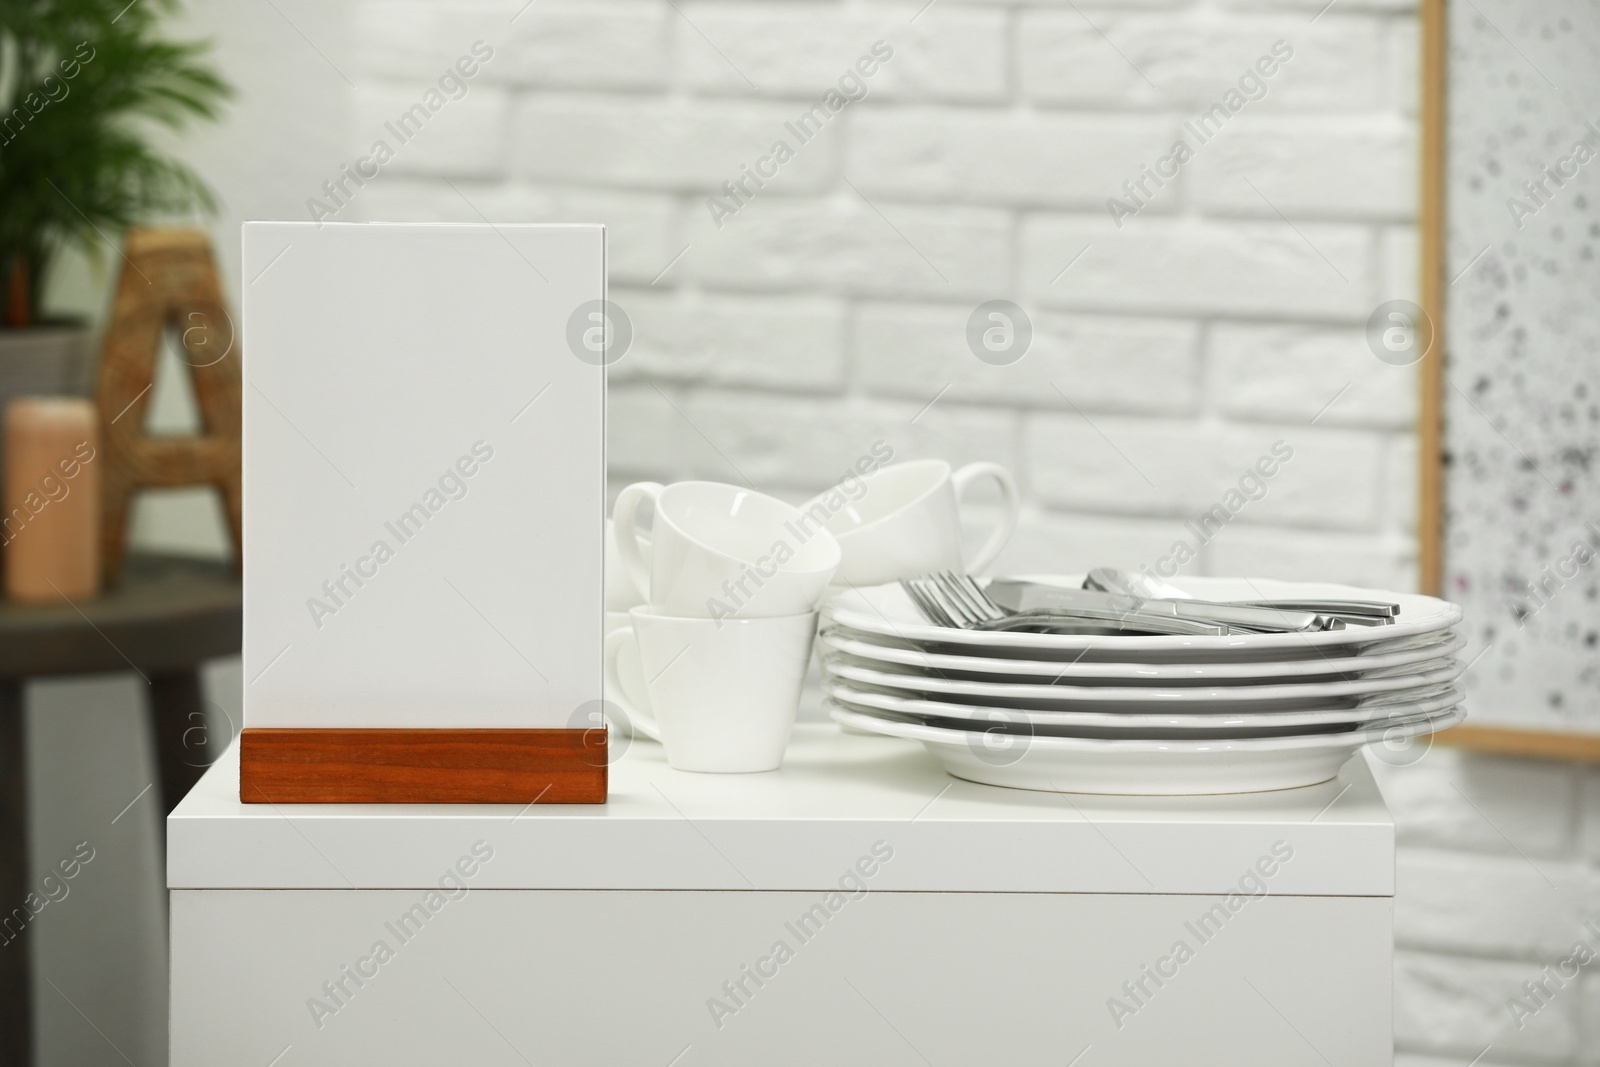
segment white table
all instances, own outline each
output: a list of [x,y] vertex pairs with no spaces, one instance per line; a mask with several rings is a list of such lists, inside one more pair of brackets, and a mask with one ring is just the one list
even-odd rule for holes
[[168,880],[171,890],[173,1066],[341,1064],[1019,1064],[1389,1064],[1391,1057],[1393,824],[1363,759],[1352,760],[1334,783],[1278,793],[1199,798],[1117,798],[1004,790],[950,779],[916,743],[843,734],[832,724],[801,725],[781,772],[722,777],[671,771],[654,743],[636,742],[613,767],[606,806],[281,806],[239,804],[236,754],[229,751],[168,819]]

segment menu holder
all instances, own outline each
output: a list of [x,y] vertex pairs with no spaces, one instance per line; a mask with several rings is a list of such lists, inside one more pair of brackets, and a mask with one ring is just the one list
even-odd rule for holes
[[243,242],[244,426],[244,727],[241,743],[241,801],[278,803],[597,803],[605,801],[607,758],[601,703],[605,362],[588,342],[605,319],[604,230],[598,225],[435,225],[246,223]]

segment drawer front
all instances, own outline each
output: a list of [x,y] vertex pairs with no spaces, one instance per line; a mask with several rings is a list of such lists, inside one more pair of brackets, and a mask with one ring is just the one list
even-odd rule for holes
[[172,1064],[177,1067],[280,1061],[286,1065],[493,1063],[678,1064],[1080,1064],[1378,1065],[1392,1062],[1392,898],[1361,897],[911,893],[876,891],[858,877],[837,893],[469,890],[456,878],[439,891],[176,891],[172,893]]

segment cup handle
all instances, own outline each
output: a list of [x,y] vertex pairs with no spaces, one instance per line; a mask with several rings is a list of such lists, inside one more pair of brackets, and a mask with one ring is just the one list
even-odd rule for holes
[[603,652],[605,677],[614,697],[613,701],[629,719],[633,727],[650,738],[659,741],[661,737],[659,727],[650,711],[646,709],[647,694],[643,697],[627,693],[618,666],[618,661],[625,648],[634,644],[634,634],[631,626],[615,630],[607,636]]
[[1012,474],[1003,466],[990,462],[975,462],[965,465],[952,473],[952,483],[959,504],[969,487],[976,481],[985,477],[992,478],[1001,490],[1004,513],[999,523],[982,546],[964,562],[966,572],[973,573],[981,571],[994,561],[1009,541],[1015,529],[1020,508],[1020,495]]
[[613,513],[613,525],[619,556],[638,593],[648,603],[650,599],[649,566],[643,555],[637,529],[637,513],[639,505],[646,500],[655,501],[664,488],[662,484],[653,482],[638,482],[625,487],[619,495]]

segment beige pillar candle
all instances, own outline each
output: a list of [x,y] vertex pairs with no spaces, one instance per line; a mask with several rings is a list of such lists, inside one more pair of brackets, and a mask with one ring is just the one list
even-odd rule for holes
[[61,397],[38,397],[13,400],[4,412],[4,510],[0,517],[0,554],[4,557],[6,594],[14,600],[32,602],[60,602],[63,596],[76,600],[97,595],[100,584],[100,544],[99,426],[96,408],[89,400]]

